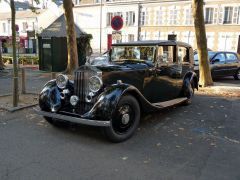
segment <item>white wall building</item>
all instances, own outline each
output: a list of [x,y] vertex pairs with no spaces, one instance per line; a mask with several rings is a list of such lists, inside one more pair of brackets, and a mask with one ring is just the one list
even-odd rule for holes
[[[130,41],[139,39],[144,40],[166,40],[169,34],[176,33],[178,40],[186,42],[196,48],[195,32],[193,23],[192,8],[192,0],[102,0],[102,37],[102,52],[107,49],[109,37],[113,30],[110,26],[111,18],[116,15],[121,15],[124,21],[124,25],[121,30],[122,36],[122,42]],[[218,50],[235,51],[240,50],[240,0],[230,0],[226,1],[220,0],[205,0],[204,13],[206,26],[208,45],[209,49]],[[100,45],[100,11],[101,7],[100,4],[101,0],[75,0],[76,5],[74,9],[79,14],[76,21],[79,26],[87,33],[93,34],[92,46],[95,52],[99,51]],[[81,14],[87,12],[88,15]]]

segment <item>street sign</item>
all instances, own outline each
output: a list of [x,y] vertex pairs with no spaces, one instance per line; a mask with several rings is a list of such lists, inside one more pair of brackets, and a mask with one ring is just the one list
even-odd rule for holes
[[112,39],[114,40],[118,40],[119,42],[122,38],[121,31],[113,31],[112,34]]
[[122,29],[123,25],[123,20],[121,16],[114,16],[111,21],[111,25],[112,29],[117,30],[115,31],[120,31],[118,30]]

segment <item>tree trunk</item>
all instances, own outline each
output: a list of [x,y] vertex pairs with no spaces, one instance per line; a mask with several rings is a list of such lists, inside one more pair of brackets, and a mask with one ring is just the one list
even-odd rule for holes
[[199,84],[200,86],[204,87],[213,85],[213,83],[209,66],[208,54],[207,47],[207,42],[205,26],[203,11],[203,0],[192,0],[193,8],[193,13],[195,30],[197,45],[198,54],[199,64],[199,77],[200,75]]
[[68,58],[67,73],[69,74],[73,74],[74,70],[79,67],[78,62],[77,43],[76,36],[74,19],[73,14],[73,5],[72,0],[64,0],[63,3],[65,18],[66,22],[67,40]]
[[[0,46],[0,70],[4,69],[4,65],[2,57],[2,51]],[[0,44],[1,46],[1,42]]]
[[15,16],[15,7],[14,0],[10,0],[11,14],[11,18],[12,36],[12,40],[13,56],[13,107],[17,107],[18,105],[18,87],[18,65],[16,57],[16,33]]

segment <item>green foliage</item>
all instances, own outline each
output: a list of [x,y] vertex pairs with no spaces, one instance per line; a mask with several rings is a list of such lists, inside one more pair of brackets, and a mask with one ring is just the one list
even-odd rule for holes
[[[26,64],[24,65],[29,64],[33,64],[31,63],[36,64],[40,63],[39,62],[39,58],[36,56],[21,56],[20,58],[19,56],[19,60],[18,63],[21,64]],[[3,56],[2,59],[3,57],[3,62],[8,64],[12,64],[13,59],[11,58],[13,57],[7,56]]]

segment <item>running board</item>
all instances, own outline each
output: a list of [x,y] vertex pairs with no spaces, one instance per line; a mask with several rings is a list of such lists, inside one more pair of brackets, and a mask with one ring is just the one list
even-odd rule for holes
[[188,99],[185,97],[183,98],[179,98],[171,100],[158,103],[155,103],[151,104],[159,108],[160,107],[161,108],[165,108],[180,104],[186,101]]

